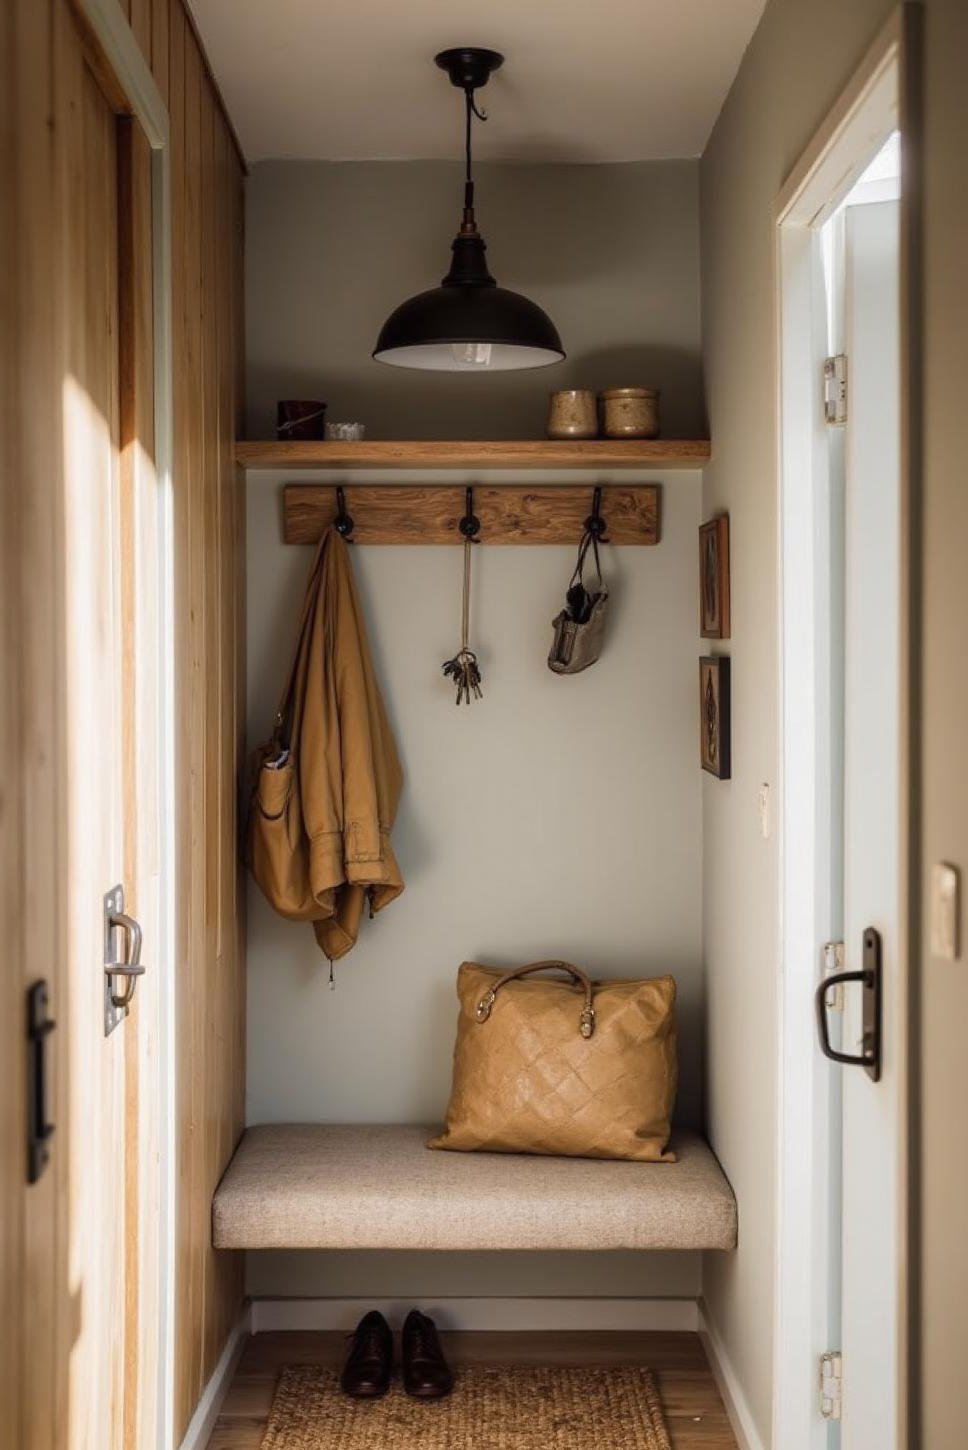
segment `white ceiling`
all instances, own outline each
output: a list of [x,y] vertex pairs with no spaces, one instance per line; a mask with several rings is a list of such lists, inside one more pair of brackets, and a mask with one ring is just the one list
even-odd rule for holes
[[454,158],[460,149],[461,97],[431,59],[439,49],[477,44],[504,52],[507,61],[479,97],[493,118],[475,131],[476,154],[487,159],[590,162],[693,157],[701,153],[766,0],[475,0],[292,0],[189,0],[203,40],[248,160],[283,158],[347,160]]

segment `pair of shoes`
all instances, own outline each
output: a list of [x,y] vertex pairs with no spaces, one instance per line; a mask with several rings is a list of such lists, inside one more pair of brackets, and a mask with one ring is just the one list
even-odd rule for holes
[[[389,1390],[394,1368],[393,1335],[388,1322],[379,1311],[371,1311],[361,1320],[351,1338],[351,1345],[342,1371],[340,1383],[345,1394],[358,1399],[378,1398]],[[447,1396],[453,1388],[453,1377],[444,1357],[434,1321],[415,1309],[408,1314],[401,1335],[403,1385],[407,1394],[417,1398],[438,1399]]]

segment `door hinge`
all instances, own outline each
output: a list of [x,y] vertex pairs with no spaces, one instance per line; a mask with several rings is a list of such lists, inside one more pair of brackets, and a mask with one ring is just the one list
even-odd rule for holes
[[820,1358],[820,1413],[826,1420],[840,1420],[842,1416],[843,1392],[843,1361],[841,1351],[823,1353]]
[[[829,976],[840,973],[844,970],[845,958],[845,947],[843,942],[825,942],[823,949],[823,976]],[[837,983],[827,989],[825,996],[825,1005],[830,1010],[843,1012],[844,1008],[844,987],[842,983]]]
[[823,366],[823,393],[825,422],[830,425],[845,425],[848,417],[847,386],[847,358],[844,353],[825,358]]

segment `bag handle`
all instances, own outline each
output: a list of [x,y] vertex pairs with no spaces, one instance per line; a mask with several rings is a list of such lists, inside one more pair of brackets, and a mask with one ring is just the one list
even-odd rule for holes
[[595,1028],[595,1010],[593,1004],[593,982],[580,968],[561,960],[545,960],[520,967],[504,973],[487,992],[477,1006],[476,1015],[478,1023],[485,1023],[490,1016],[498,991],[510,981],[540,971],[554,969],[567,972],[584,991],[584,1004],[579,1015],[579,1028],[582,1038],[591,1038]]
[[292,718],[299,667],[312,622],[325,546],[329,530],[325,530],[319,542],[309,574],[303,600],[297,643],[282,693],[273,731],[273,739],[289,749],[292,731]]
[[592,530],[586,529],[580,541],[576,563],[570,583],[571,587],[578,583],[583,583],[584,569],[589,546],[592,548],[599,588],[600,590],[603,584],[599,553],[599,535]]

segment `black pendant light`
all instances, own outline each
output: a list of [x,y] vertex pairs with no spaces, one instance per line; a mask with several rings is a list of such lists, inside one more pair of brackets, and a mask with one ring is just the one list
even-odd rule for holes
[[472,177],[471,134],[473,118],[487,119],[475,102],[475,92],[503,62],[502,54],[472,47],[441,51],[435,62],[465,94],[465,176],[464,209],[459,232],[452,245],[453,257],[450,270],[440,286],[411,297],[394,311],[383,326],[372,357],[381,362],[414,369],[485,372],[540,367],[561,361],[565,356],[557,330],[545,312],[526,297],[499,287],[487,269],[484,241],[477,228],[474,212],[474,185]]

